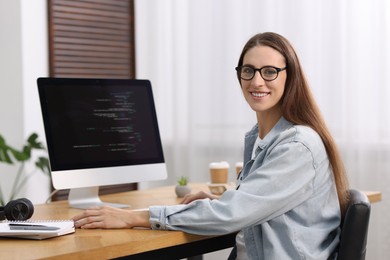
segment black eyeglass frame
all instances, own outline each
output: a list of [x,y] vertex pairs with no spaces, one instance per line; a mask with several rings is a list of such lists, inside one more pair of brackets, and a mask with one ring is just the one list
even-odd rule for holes
[[[276,79],[278,77],[279,73],[280,72],[287,69],[287,66],[283,67],[285,68],[280,68],[272,66],[265,66],[260,68],[256,68],[249,66],[237,66],[235,69],[237,72],[238,77],[243,80],[247,80],[248,81],[253,79],[257,71],[258,71],[260,75],[263,79],[265,81],[272,81]],[[266,68],[271,68],[275,69],[277,73],[276,74],[275,78],[271,79],[265,79],[262,74],[262,70]],[[254,72],[251,78],[242,78],[241,75],[241,69],[243,68],[250,68],[254,70]]]

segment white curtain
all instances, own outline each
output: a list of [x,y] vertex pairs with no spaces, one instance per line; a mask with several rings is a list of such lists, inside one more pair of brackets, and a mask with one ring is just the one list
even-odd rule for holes
[[137,77],[150,79],[152,83],[169,174],[168,181],[142,184],[144,186],[173,184],[180,175],[190,176],[190,181],[209,181],[208,164],[212,161],[228,161],[231,165],[230,180],[234,179],[234,163],[242,160],[243,136],[255,122],[255,115],[248,107],[241,93],[234,69],[243,46],[249,37],[259,32],[274,31],[287,37],[295,47],[322,112],[341,150],[352,187],[364,190],[377,190],[382,192],[382,202],[373,204],[368,245],[367,259],[390,259],[389,241],[390,237],[390,227],[386,224],[390,214],[387,198],[390,194],[390,130],[390,79],[390,2],[381,0],[301,0],[297,1],[281,0],[164,0],[137,0],[136,5],[136,43]]

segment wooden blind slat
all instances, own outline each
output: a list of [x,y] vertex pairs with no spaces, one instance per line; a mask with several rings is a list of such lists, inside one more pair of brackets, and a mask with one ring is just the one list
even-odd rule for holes
[[119,41],[112,41],[93,39],[78,38],[74,36],[70,38],[66,37],[55,37],[54,41],[57,44],[58,48],[64,48],[64,45],[71,44],[73,45],[73,47],[68,49],[73,49],[78,47],[79,45],[80,47],[87,46],[94,46],[98,47],[103,51],[108,51],[104,48],[99,47],[104,47],[122,49],[128,52],[128,44],[127,42]]
[[77,63],[77,65],[73,65],[75,64],[71,62],[59,62],[59,68],[62,69],[68,68],[69,69],[77,69],[98,70],[102,68],[106,69],[107,70],[113,70],[111,71],[117,70],[121,70],[125,71],[128,70],[128,65],[124,64],[116,63],[98,63],[100,64],[92,63]]
[[128,24],[113,23],[109,21],[111,20],[105,21],[98,21],[94,20],[90,21],[88,20],[84,20],[81,22],[78,20],[70,19],[67,16],[63,18],[61,17],[53,17],[53,26],[70,25],[70,26],[86,28],[94,28],[109,29],[115,31],[130,31],[131,28],[129,28]]
[[92,9],[107,11],[122,12],[127,13],[127,11],[126,11],[129,7],[129,3],[126,1],[118,1],[115,3],[123,3],[120,5],[112,5],[113,1],[78,1],[70,0],[72,1],[63,0],[61,1],[54,1],[56,7],[65,6],[78,8],[87,9],[94,10]]
[[75,21],[79,21],[81,26],[83,21],[91,21],[104,24],[104,23],[111,24],[126,24],[123,17],[121,18],[103,16],[93,15],[78,14],[70,13],[66,13],[56,12],[52,14],[54,18],[72,19]]
[[[85,74],[90,75],[95,75],[101,71],[99,69],[85,68],[58,68],[58,73],[66,75],[81,75]],[[105,71],[106,75],[110,75],[110,77],[114,77],[117,75],[126,75],[126,71],[124,70],[115,70],[105,69]]]
[[[57,59],[63,56],[68,57],[66,56],[79,57],[81,58],[86,57],[96,57],[97,59],[101,57],[104,58],[110,57],[115,58],[125,58],[127,59],[126,55],[122,55],[124,54],[118,52],[114,53],[110,52],[105,52],[89,50],[70,50],[68,49],[64,50],[58,49],[56,50],[55,51],[55,55],[52,55],[51,59]],[[94,61],[97,62],[101,62],[98,60]]]
[[125,20],[128,16],[128,12],[117,12],[106,10],[108,11],[97,10],[85,8],[76,8],[64,6],[55,6],[53,10],[55,15],[57,13],[61,14],[66,13],[64,14],[71,14],[83,16],[88,17],[93,17],[108,18],[117,20],[118,22],[122,22],[121,19],[125,18]]
[[[102,0],[79,0],[76,2],[81,2],[86,4],[90,3],[94,4],[107,5],[111,7],[117,6],[124,7],[129,7],[130,3],[132,6],[132,0],[131,2],[127,1],[117,0],[112,1]],[[69,4],[77,1],[73,0],[51,0],[52,3],[58,5],[65,4]]]
[[[64,35],[67,33],[83,33],[78,35],[79,36],[84,36],[81,38],[86,38],[87,36],[91,38],[98,37],[106,35],[107,36],[117,36],[115,37],[121,36],[123,37],[122,41],[128,41],[130,34],[128,30],[121,30],[117,28],[103,28],[95,26],[94,27],[90,26],[76,25],[67,25],[55,24],[53,29],[56,30],[56,35]],[[93,36],[96,35],[98,36]]]
[[126,58],[116,57],[110,57],[112,56],[106,57],[95,57],[95,55],[93,55],[89,56],[85,55],[81,57],[78,55],[73,55],[75,56],[69,55],[62,55],[58,57],[56,57],[56,63],[59,64],[62,62],[83,63],[81,62],[92,63],[106,63],[110,64],[114,63],[119,64],[124,64],[128,65],[128,61]]

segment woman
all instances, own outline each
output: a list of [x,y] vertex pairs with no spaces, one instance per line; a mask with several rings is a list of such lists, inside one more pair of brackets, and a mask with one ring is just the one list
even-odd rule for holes
[[347,179],[335,144],[318,110],[302,71],[298,58],[290,43],[284,37],[270,32],[254,35],[244,47],[236,69],[243,94],[250,107],[256,112],[257,124],[245,137],[244,167],[239,176],[238,189],[226,191],[221,197],[202,192],[185,197],[183,205],[167,206],[153,206],[144,211],[134,211],[105,207],[89,209],[74,218],[77,227],[86,228],[116,228],[149,227],[156,229],[179,230],[194,234],[215,235],[240,231],[236,239],[236,256],[231,255],[231,259],[325,259],[332,258],[339,242],[339,224],[347,202]]

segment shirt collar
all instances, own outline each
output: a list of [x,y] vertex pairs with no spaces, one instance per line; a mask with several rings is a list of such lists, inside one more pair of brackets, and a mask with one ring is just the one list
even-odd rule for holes
[[[259,143],[259,147],[262,149],[266,148],[269,143],[277,136],[282,132],[287,129],[294,125],[283,117],[282,116],[271,130]],[[253,145],[258,135],[258,125],[256,124],[252,129],[246,136],[246,138],[253,139],[252,145]]]

